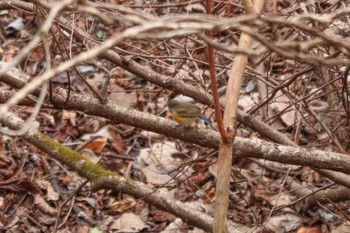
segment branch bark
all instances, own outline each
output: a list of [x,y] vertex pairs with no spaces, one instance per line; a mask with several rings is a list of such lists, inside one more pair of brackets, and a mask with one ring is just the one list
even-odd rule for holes
[[[81,111],[87,114],[104,117],[112,120],[117,123],[121,123],[131,125],[146,130],[152,131],[170,137],[176,138],[205,147],[217,149],[220,138],[219,133],[210,129],[198,128],[193,128],[189,131],[187,126],[177,124],[176,122],[159,117],[151,114],[145,113],[129,107],[120,106],[112,102],[108,101],[102,105],[98,99],[73,93],[66,104],[67,93],[64,89],[58,88],[55,92],[52,99],[56,107],[74,110]],[[301,165],[323,169],[327,169],[346,173],[350,173],[350,160],[348,156],[343,154],[331,152],[287,146],[276,144],[255,138],[243,138],[237,137],[234,143],[234,154],[237,158],[248,157],[263,159],[290,164]]]
[[[227,215],[229,198],[231,171],[232,161],[234,152],[236,148],[233,143],[235,139],[235,134],[231,134],[236,130],[237,120],[238,100],[239,100],[241,85],[246,64],[248,60],[248,56],[244,54],[237,54],[233,62],[227,86],[223,121],[226,128],[230,135],[234,135],[229,142],[222,137],[219,144],[218,165],[221,171],[217,176],[216,191],[214,211],[214,220],[213,231],[216,233],[223,233],[227,232]],[[247,14],[256,14],[256,12],[260,12],[264,4],[265,0],[258,0],[254,1],[255,5],[255,10],[254,8],[252,0],[245,0],[243,2]],[[238,47],[242,49],[250,49],[252,42],[252,38],[249,34],[242,33],[241,37],[239,41]]]
[[[131,125],[146,130],[152,131],[170,137],[176,138],[208,148],[217,149],[220,138],[219,133],[210,129],[198,128],[193,128],[189,131],[187,126],[180,125],[173,121],[169,120],[128,107],[121,106],[109,101],[102,105],[98,99],[89,96],[72,93],[67,103],[67,91],[61,88],[57,88],[52,96],[53,106],[64,109],[80,111],[90,115],[98,116],[106,118],[118,123]],[[332,170],[350,174],[350,160],[348,156],[343,154],[312,149],[281,145],[254,138],[244,138],[236,137],[234,144],[234,154],[238,159],[244,157],[249,157],[279,162],[287,164],[302,165],[322,169]],[[0,91],[0,99],[5,98],[10,98],[8,91]]]
[[[31,128],[27,133],[23,135],[23,138],[40,149],[69,167],[84,177],[90,180],[96,189],[108,188],[117,191],[132,195],[136,198],[142,198],[149,203],[159,208],[169,212],[183,219],[183,221],[191,225],[196,226],[208,232],[211,232],[213,219],[211,217],[201,212],[191,208],[185,204],[175,200],[168,200],[165,196],[158,192],[154,192],[143,183],[130,180],[123,177],[114,172],[108,171],[99,165],[93,163],[78,153],[62,145],[56,141],[38,131],[34,128]],[[0,122],[13,130],[17,130],[23,127],[23,120],[9,112],[2,115],[4,115]]]

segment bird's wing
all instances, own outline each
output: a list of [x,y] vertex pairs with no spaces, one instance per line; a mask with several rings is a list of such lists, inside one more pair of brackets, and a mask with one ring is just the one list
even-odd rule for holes
[[193,107],[193,108],[189,110],[186,108],[177,108],[176,111],[181,117],[198,117],[198,116],[201,112],[199,108],[197,107]]

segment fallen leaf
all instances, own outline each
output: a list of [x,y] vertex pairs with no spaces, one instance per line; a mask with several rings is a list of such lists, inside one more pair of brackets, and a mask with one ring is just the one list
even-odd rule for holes
[[321,229],[317,227],[304,227],[300,228],[297,232],[298,233],[322,233]]
[[157,209],[153,209],[155,210],[150,211],[150,213],[152,216],[153,221],[158,222],[167,222],[174,221],[177,217],[174,215],[164,211]]
[[58,210],[52,207],[48,204],[44,198],[43,198],[38,194],[37,193],[34,197],[34,204],[37,209],[46,214],[48,214],[52,216],[56,216],[58,212]]
[[127,147],[122,138],[118,133],[114,138],[111,144],[112,148],[114,148],[119,155],[125,155],[127,150]]
[[111,211],[118,213],[123,213],[130,210],[134,207],[136,203],[134,199],[132,198],[126,198],[128,199],[124,199],[124,200],[111,203],[110,202],[109,208],[110,206]]
[[96,153],[102,153],[102,152],[104,148],[107,143],[107,138],[103,137],[99,137],[101,138],[98,138],[89,143],[84,147],[87,149],[89,149]]
[[145,229],[146,225],[141,219],[141,218],[133,213],[126,213],[116,220],[113,221],[109,227],[110,230],[116,230],[116,232],[140,232],[144,227]]

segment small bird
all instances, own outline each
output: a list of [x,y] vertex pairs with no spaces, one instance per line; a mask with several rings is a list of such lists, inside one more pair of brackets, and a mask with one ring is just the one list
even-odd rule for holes
[[206,125],[210,123],[210,122],[208,118],[201,114],[201,110],[199,107],[192,103],[188,102],[183,102],[176,100],[173,99],[168,101],[168,106],[169,110],[171,113],[174,120],[179,123],[186,124],[190,124],[195,121],[197,117],[204,121]]

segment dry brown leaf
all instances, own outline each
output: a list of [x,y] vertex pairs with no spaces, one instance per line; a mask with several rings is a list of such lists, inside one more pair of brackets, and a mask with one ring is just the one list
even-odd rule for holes
[[37,209],[46,214],[48,214],[52,216],[56,216],[58,212],[58,210],[52,207],[47,203],[45,199],[40,196],[41,195],[36,194],[34,197],[34,204]]
[[17,175],[6,181],[0,183],[0,188],[3,192],[5,190],[13,192],[22,192],[41,193],[41,191],[37,184],[35,183],[28,177],[23,173],[21,173]]
[[110,204],[109,206],[111,209],[111,211],[118,213],[123,213],[129,211],[134,207],[136,203],[134,199],[130,198],[128,198],[121,201],[118,201]]
[[99,138],[98,138],[89,143],[84,147],[87,149],[89,149],[96,153],[102,153],[102,152],[104,148],[107,143],[107,138],[103,137]]
[[0,212],[5,213],[7,213],[13,209],[14,205],[18,203],[20,201],[21,197],[21,195],[12,193],[9,193],[4,196],[0,210],[1,210]]
[[61,120],[63,121],[61,122],[68,122],[73,126],[77,125],[76,124],[76,112],[70,111],[68,111],[64,110],[62,114]]
[[6,177],[6,178],[10,177],[14,175],[17,169],[17,165],[16,164],[12,164],[5,169],[0,169],[0,174],[2,177]]
[[36,217],[38,221],[39,222],[44,225],[52,225],[54,224],[56,220],[56,216],[50,216],[46,214],[41,213],[37,213],[36,216]]
[[58,178],[61,182],[63,185],[67,185],[71,184],[72,180],[73,179],[69,176],[64,175],[60,175]]
[[170,222],[175,220],[176,218],[176,216],[167,212],[157,209],[153,209],[155,210],[151,210],[150,213],[152,215],[152,219],[157,222]]
[[109,230],[118,230],[118,232],[139,232],[144,228],[146,227],[146,224],[141,220],[139,216],[138,216],[133,213],[126,213],[121,216],[121,217],[114,221],[112,223],[109,228],[111,229]]
[[266,223],[266,227],[274,232],[289,232],[294,231],[300,227],[302,223],[301,219],[302,218],[293,214],[281,214],[283,215],[278,215],[270,217]]
[[118,133],[114,138],[111,145],[119,155],[125,155],[127,150],[127,147],[122,138]]
[[320,228],[316,227],[304,227],[300,228],[297,232],[298,233],[322,233],[322,230]]
[[40,188],[46,190],[46,195],[48,200],[52,200],[55,201],[59,200],[59,193],[55,191],[51,183],[45,180],[40,180],[36,182]]

